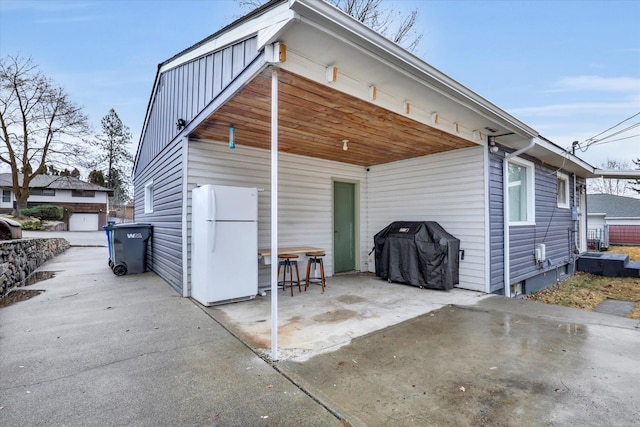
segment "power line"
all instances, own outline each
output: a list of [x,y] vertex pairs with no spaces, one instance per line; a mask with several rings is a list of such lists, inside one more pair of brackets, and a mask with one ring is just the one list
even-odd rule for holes
[[590,138],[583,141],[588,143],[593,140],[599,136],[617,127],[623,123],[632,119],[639,115],[640,115],[640,112],[637,113],[625,119],[613,126],[609,128]]
[[638,137],[640,137],[640,134],[635,134],[637,135],[633,135],[625,137],[612,140],[605,141],[604,139],[599,141],[592,144],[590,145],[600,145],[609,143],[633,138]]
[[640,122],[629,126],[623,129],[597,140],[592,140],[587,146],[595,145],[596,144],[606,140],[610,138],[626,132],[640,126]]

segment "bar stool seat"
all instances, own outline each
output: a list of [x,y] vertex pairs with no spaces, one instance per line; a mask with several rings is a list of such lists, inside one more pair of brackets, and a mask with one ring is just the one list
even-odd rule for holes
[[[299,271],[298,267],[297,260],[300,256],[293,254],[281,254],[277,256],[279,257],[278,267],[278,278],[280,278],[280,270],[284,265],[283,279],[278,281],[278,285],[282,284],[283,292],[286,288],[287,278],[287,273],[288,271],[290,276],[289,280],[289,284],[291,289],[291,296],[293,296],[293,288],[294,284],[297,284],[300,293],[301,291]],[[292,267],[295,266],[297,280],[293,281],[293,272]]]
[[[322,293],[324,293],[326,285],[325,273],[324,268],[323,262],[323,258],[326,254],[323,252],[308,252],[304,255],[308,257],[307,269],[306,273],[305,286],[305,291],[306,291],[310,283],[315,283],[320,284],[322,289]],[[311,270],[313,264],[314,276],[315,277],[311,277]],[[317,269],[319,266],[320,272],[320,276],[318,277]]]

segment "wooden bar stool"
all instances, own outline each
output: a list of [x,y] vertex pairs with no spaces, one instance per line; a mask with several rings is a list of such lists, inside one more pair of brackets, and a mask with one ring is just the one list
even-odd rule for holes
[[[308,252],[304,254],[308,257],[307,269],[306,273],[305,286],[305,292],[311,282],[321,284],[322,289],[322,293],[324,293],[326,284],[324,268],[323,262],[324,252]],[[314,271],[314,277],[310,276],[312,264]],[[318,277],[317,272],[318,265],[320,269],[320,277]]]
[[[290,254],[282,254],[278,256],[279,260],[278,267],[278,279],[280,276],[280,269],[284,265],[283,280],[278,282],[278,286],[282,283],[283,290],[287,289],[286,288],[287,276],[288,271],[290,275],[290,280],[289,280],[291,291],[291,296],[293,296],[293,289],[294,283],[298,285],[299,291],[301,293],[300,279],[298,265],[297,263],[298,255]],[[292,267],[295,265],[297,279],[295,282],[293,279],[293,274]]]

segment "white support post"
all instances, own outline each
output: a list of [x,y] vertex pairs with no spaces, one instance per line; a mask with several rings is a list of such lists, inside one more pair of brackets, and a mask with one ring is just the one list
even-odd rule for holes
[[271,259],[272,257],[271,267],[271,356],[274,361],[278,360],[278,255],[278,148],[278,71],[276,67],[272,67],[272,74],[271,101]]

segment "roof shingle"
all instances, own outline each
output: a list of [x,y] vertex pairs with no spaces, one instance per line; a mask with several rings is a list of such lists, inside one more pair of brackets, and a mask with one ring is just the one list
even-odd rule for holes
[[640,218],[640,199],[629,197],[606,194],[587,194],[587,209],[588,213],[605,213],[609,217],[618,218],[623,217],[625,218],[636,217]]

